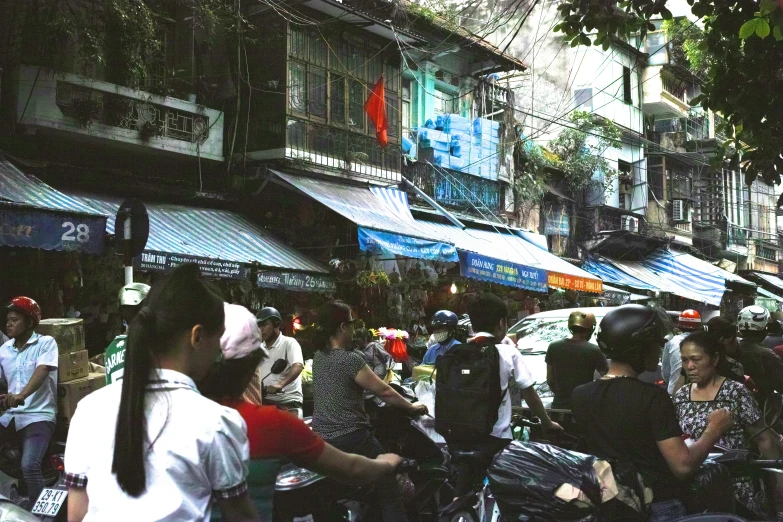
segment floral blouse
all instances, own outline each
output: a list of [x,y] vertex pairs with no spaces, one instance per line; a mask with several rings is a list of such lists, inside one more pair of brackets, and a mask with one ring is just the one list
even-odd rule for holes
[[[729,410],[732,414],[735,423],[716,444],[731,449],[748,449],[748,441],[746,435],[746,429],[760,419],[762,414],[756,401],[751,392],[744,385],[726,377],[720,387],[714,399],[710,401],[695,401],[691,399],[691,389],[695,384],[685,385],[673,397],[682,431],[694,440],[698,440],[706,430],[708,417],[712,411],[722,408]],[[751,481],[747,478],[740,477],[734,484],[736,499],[752,509],[755,503],[754,498],[755,490]]]

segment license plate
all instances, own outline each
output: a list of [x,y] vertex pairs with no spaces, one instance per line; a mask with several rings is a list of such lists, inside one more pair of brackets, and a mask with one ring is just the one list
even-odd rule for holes
[[42,491],[30,512],[37,515],[56,516],[66,499],[68,492],[65,490],[47,488]]

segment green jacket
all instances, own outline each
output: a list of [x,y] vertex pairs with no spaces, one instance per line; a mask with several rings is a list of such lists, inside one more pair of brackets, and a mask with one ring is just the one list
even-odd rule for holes
[[106,349],[104,359],[104,365],[106,369],[106,385],[122,380],[124,371],[124,363],[127,339],[127,335],[118,335]]

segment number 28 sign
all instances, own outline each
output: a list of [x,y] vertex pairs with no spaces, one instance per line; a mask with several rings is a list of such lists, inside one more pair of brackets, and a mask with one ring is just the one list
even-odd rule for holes
[[72,251],[99,254],[103,252],[106,222],[106,218],[96,215],[69,214],[45,210],[10,208],[0,207],[0,245],[39,248],[47,250]]

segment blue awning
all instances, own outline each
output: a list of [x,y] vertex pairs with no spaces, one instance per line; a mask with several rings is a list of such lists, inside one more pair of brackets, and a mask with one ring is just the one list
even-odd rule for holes
[[406,193],[392,187],[379,187],[357,186],[271,171],[291,187],[319,202],[359,226],[359,240],[362,250],[390,255],[402,255],[407,257],[431,260],[457,262],[458,258],[453,243],[437,235],[432,235],[421,229],[411,214]]
[[77,251],[96,254],[103,253],[106,216],[53,188],[34,176],[26,174],[17,168],[4,156],[0,155],[0,245],[16,247],[28,247],[62,251]]
[[595,258],[590,257],[583,263],[582,268],[587,271],[599,277],[604,281],[609,283],[621,285],[643,290],[657,290],[654,286],[643,281],[626,273],[607,262],[603,262]]
[[[242,279],[246,277],[246,264],[257,263],[268,268],[324,274],[329,273],[327,268],[274,237],[257,225],[239,214],[225,210],[200,208],[158,203],[145,203],[149,214],[150,226],[149,238],[144,252],[137,261],[138,268],[149,270],[164,270],[183,262],[194,262],[200,265],[204,273],[215,277]],[[77,193],[73,196],[93,208],[112,216],[107,222],[106,228],[109,233],[114,233],[114,217],[123,199],[105,195],[81,194]]]
[[755,271],[750,273],[755,277],[757,277],[767,283],[779,291],[783,291],[783,280],[778,277],[774,275]]

